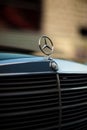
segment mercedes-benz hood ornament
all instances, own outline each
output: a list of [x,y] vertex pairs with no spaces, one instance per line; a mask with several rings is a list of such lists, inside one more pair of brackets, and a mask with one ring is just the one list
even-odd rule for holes
[[39,40],[39,47],[40,49],[45,55],[50,56],[53,52],[54,48],[53,43],[49,37],[45,36],[41,36]]

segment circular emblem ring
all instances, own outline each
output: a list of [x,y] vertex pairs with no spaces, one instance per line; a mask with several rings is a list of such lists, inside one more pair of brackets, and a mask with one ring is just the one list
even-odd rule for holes
[[53,52],[54,48],[53,44],[50,38],[46,36],[41,36],[39,40],[39,47],[42,52],[46,55],[50,56]]

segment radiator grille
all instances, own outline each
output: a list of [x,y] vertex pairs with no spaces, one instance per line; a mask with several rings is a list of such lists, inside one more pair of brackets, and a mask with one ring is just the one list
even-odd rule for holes
[[87,75],[85,74],[60,74],[60,81],[61,91],[61,95],[62,111],[62,123],[61,121],[62,130],[87,130]]
[[31,75],[13,76],[8,76],[0,77],[0,130],[23,130],[27,129],[34,130],[58,130],[59,122],[59,102],[58,89],[57,78],[56,74],[39,74],[37,75]]

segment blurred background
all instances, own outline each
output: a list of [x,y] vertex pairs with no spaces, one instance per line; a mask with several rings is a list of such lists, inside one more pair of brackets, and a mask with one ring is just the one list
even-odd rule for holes
[[0,47],[4,46],[17,48],[21,48],[22,50],[26,49],[27,54],[28,53],[32,52],[37,55],[42,55],[38,47],[38,41],[40,36],[42,35],[46,35],[51,38],[54,44],[54,49],[55,47],[54,53],[52,57],[59,58],[61,58],[75,61],[83,63],[87,63],[87,0],[36,0],[0,0]]

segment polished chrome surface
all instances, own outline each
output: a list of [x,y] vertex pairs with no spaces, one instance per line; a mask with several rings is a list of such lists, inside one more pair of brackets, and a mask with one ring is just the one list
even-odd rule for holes
[[53,52],[54,49],[53,44],[53,43],[49,37],[45,36],[41,36],[39,40],[39,47],[42,52],[46,55],[50,56]]

